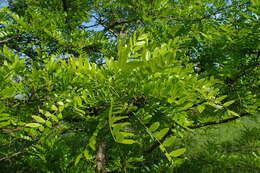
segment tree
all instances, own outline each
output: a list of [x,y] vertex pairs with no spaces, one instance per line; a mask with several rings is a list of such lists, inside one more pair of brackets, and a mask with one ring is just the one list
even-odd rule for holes
[[[0,9],[0,46],[2,50],[0,54],[0,137],[2,142],[0,146],[0,169],[14,171],[29,172],[162,172],[183,171],[185,165],[192,165],[192,169],[203,171],[204,167],[196,167],[194,163],[204,164],[203,160],[195,154],[207,153],[199,148],[197,153],[190,150],[193,145],[194,139],[189,136],[195,134],[195,140],[204,140],[200,135],[206,128],[207,139],[215,152],[215,157],[208,153],[206,162],[210,162],[218,157],[231,158],[226,167],[224,162],[218,162],[219,166],[207,170],[212,171],[221,168],[225,171],[229,171],[231,165],[236,165],[236,160],[245,164],[241,168],[250,167],[257,172],[259,168],[259,150],[250,151],[245,159],[240,160],[236,156],[244,156],[243,151],[249,147],[258,148],[260,143],[258,135],[259,127],[252,123],[246,123],[250,117],[259,117],[259,24],[259,2],[242,0],[220,1],[170,1],[164,0],[144,1],[131,0],[125,1],[57,0],[49,1],[37,0],[10,0],[8,5]],[[232,155],[223,155],[222,148],[218,148],[216,143],[212,142],[215,124],[221,129],[232,127],[231,121],[241,120],[243,125],[248,127],[247,132],[238,127],[233,130],[242,131],[249,137],[242,143],[230,142]],[[239,155],[233,154],[233,151],[238,151]],[[238,122],[232,126],[237,126]]]

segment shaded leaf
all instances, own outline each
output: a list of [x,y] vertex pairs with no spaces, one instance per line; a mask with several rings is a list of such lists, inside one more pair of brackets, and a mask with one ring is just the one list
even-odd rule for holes
[[150,132],[154,132],[155,131],[159,128],[160,124],[159,122],[156,122],[152,124],[148,129]]

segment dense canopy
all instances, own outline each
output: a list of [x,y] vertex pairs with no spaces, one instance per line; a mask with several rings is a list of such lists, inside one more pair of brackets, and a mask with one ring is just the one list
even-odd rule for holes
[[260,1],[254,0],[100,0],[1,0],[0,6],[0,172],[73,172],[166,172],[260,172],[260,116],[259,112],[260,70]]

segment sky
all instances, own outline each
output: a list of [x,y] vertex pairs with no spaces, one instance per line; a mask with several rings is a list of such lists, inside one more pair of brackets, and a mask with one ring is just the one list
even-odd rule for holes
[[[98,26],[91,27],[86,30],[90,30],[95,31],[100,31],[104,29],[105,28],[100,25],[96,25]],[[91,17],[90,22],[87,23],[85,22],[81,25],[85,26],[91,26],[95,24],[96,22],[94,18],[92,18]],[[8,4],[7,0],[0,0],[0,8],[7,6]]]
[[0,0],[0,8],[1,8],[8,5],[8,4],[7,0]]

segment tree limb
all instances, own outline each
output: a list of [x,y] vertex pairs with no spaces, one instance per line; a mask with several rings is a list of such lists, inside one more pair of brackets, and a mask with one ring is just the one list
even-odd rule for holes
[[2,40],[1,39],[0,44],[2,44],[6,43],[15,38],[15,36],[13,36],[8,38],[4,40]]
[[226,123],[240,118],[245,116],[249,116],[253,115],[248,113],[244,113],[239,116],[236,116],[229,118],[221,120],[214,121],[208,122],[203,123],[198,125],[192,126],[188,126],[188,128],[193,129],[195,129],[211,125],[216,125]]
[[109,25],[107,25],[104,31],[106,31],[114,28],[115,26],[125,24],[130,23],[137,20],[138,19],[133,19],[131,20],[126,20],[120,21],[116,21],[113,23]]
[[29,128],[25,126],[23,127],[19,127],[15,129],[6,129],[0,128],[0,132],[9,133],[13,133],[21,130],[25,128]]
[[24,148],[23,150],[17,152],[5,157],[1,158],[0,157],[0,161],[10,160],[11,159],[25,152]]
[[[206,122],[198,125],[192,126],[188,126],[188,128],[193,129],[201,128],[207,126],[212,125],[216,125],[226,123],[240,118],[245,116],[249,116],[253,115],[248,113],[244,113],[239,116],[236,116],[229,118],[221,120]],[[161,144],[157,142],[152,145],[146,150],[145,151],[146,153],[150,153],[151,152],[155,149]],[[163,138],[164,139],[165,139],[169,136],[172,135],[172,132],[168,131],[170,132],[166,134]],[[162,142],[164,141],[159,141]]]

